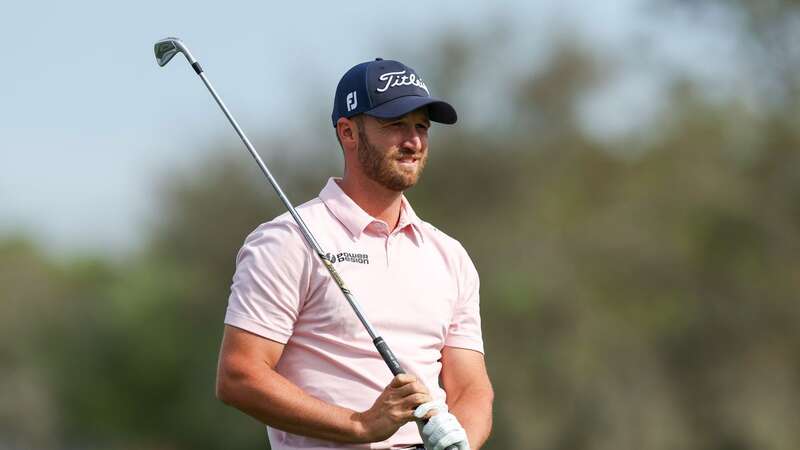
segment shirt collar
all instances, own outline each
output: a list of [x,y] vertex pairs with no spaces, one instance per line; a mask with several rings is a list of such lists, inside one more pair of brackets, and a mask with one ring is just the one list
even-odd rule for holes
[[413,232],[418,243],[423,243],[423,237],[421,225],[422,221],[417,215],[404,195],[401,198],[401,207],[400,218],[398,224],[398,230],[408,226]]
[[[321,191],[319,197],[331,212],[348,230],[354,239],[358,239],[363,231],[372,223],[380,221],[367,213],[346,194],[337,183],[341,178],[331,177]],[[405,196],[401,196],[401,211],[397,229],[402,229],[409,227],[414,233],[418,243],[422,243],[421,221],[412,208]]]

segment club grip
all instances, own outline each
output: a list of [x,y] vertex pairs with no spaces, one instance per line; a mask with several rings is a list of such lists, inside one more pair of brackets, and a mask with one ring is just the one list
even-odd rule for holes
[[373,341],[374,345],[389,368],[394,376],[405,373],[395,356],[389,347],[381,336],[377,336]]
[[[372,341],[385,362],[389,367],[394,376],[405,373],[391,350],[384,340],[381,336],[378,336]],[[416,420],[421,434],[422,427],[429,421],[425,419],[418,419]],[[458,446],[450,446],[445,450],[457,450]]]

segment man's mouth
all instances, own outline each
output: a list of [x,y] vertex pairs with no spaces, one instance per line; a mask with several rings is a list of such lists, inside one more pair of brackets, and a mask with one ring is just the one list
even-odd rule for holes
[[418,163],[420,158],[412,156],[404,156],[397,159],[398,162],[401,167],[407,167],[412,168],[416,167]]

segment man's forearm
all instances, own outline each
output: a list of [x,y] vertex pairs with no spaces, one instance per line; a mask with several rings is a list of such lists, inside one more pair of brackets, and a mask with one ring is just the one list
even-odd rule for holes
[[221,375],[216,394],[223,402],[244,412],[269,426],[291,433],[331,441],[346,443],[361,443],[366,442],[358,417],[358,413],[352,410],[332,405],[309,395],[293,383],[265,365],[257,377],[245,375],[245,371],[235,373],[231,370]]
[[492,426],[492,412],[493,392],[491,388],[476,388],[474,389],[467,389],[459,396],[453,399],[447,398],[448,407],[451,413],[456,416],[459,422],[466,431],[470,445],[471,450],[478,450],[486,441],[490,434]]

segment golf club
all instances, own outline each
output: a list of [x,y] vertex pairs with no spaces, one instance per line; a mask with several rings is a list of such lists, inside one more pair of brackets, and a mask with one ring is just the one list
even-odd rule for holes
[[262,171],[289,212],[299,227],[306,241],[325,266],[368,333],[375,347],[391,371],[394,376],[405,373],[391,350],[382,337],[378,335],[365,316],[359,304],[345,284],[329,259],[279,185],[230,112],[208,80],[199,64],[182,41],[178,38],[168,37],[155,43],[154,50],[159,66],[165,66],[177,53],[183,53],[186,58],[212,95]]
[[[154,43],[154,51],[158,64],[163,67],[178,53],[183,53],[187,60],[203,82],[235,130],[289,212],[299,227],[307,243],[317,255],[336,283],[372,340],[373,344],[394,376],[405,373],[395,356],[383,338],[376,332],[367,319],[358,303],[336,270],[307,226],[279,185],[224,103],[206,77],[202,68],[183,42],[179,39],[174,37],[168,37]],[[417,420],[418,425],[424,425],[428,420]],[[450,446],[445,450],[457,450],[457,446]]]

